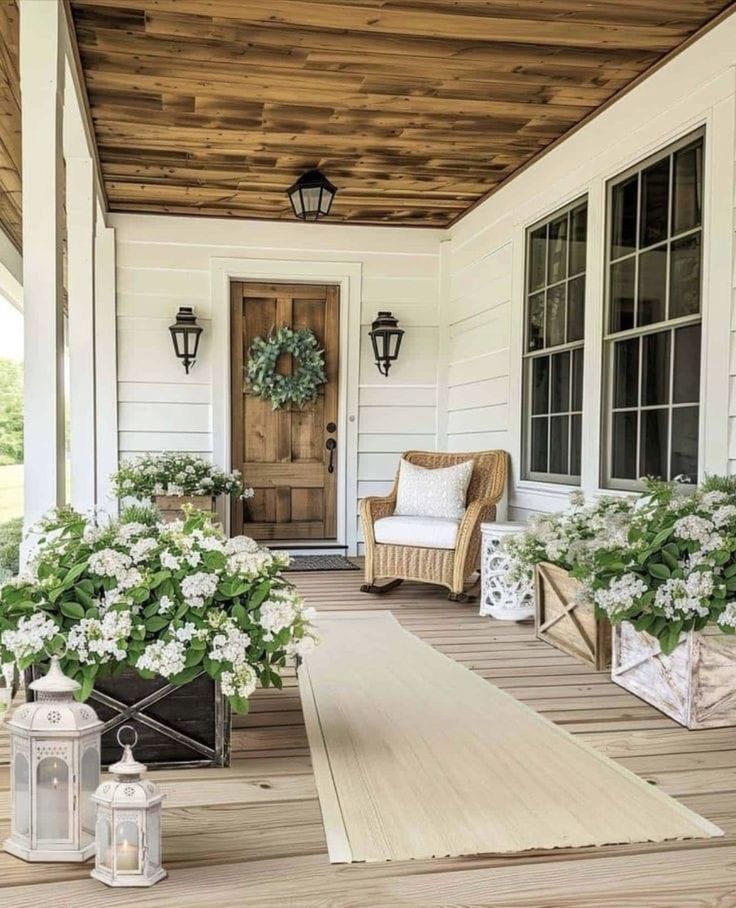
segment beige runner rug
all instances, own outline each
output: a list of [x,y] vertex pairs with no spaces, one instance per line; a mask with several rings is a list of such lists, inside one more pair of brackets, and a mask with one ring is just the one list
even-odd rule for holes
[[323,643],[306,658],[298,676],[331,863],[397,860],[706,837],[722,835],[721,830],[537,714],[533,710],[405,631],[388,612],[359,612],[324,615],[317,620]]

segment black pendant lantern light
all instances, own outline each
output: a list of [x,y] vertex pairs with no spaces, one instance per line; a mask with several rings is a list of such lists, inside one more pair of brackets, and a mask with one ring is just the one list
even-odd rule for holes
[[295,216],[301,220],[314,221],[329,214],[337,189],[320,171],[315,169],[303,174],[288,190],[289,197]]
[[398,321],[390,312],[380,311],[372,324],[369,334],[372,343],[376,365],[383,376],[387,376],[393,362],[397,360],[401,346],[404,330],[398,327]]
[[197,320],[192,308],[181,306],[177,312],[175,324],[168,326],[176,355],[182,361],[187,374],[196,360],[201,335],[204,328],[197,325]]

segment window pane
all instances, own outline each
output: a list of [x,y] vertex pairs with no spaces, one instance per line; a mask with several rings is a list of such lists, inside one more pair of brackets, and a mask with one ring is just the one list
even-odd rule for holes
[[544,286],[545,282],[546,264],[546,234],[547,230],[546,225],[530,233],[529,248],[529,272],[528,279],[530,292],[538,289]]
[[641,402],[643,406],[665,404],[669,403],[670,359],[669,354],[670,344],[670,331],[647,335],[642,338],[642,377]]
[[549,357],[545,356],[541,356],[532,360],[532,398],[531,405],[533,414],[547,414],[549,405]]
[[643,170],[641,178],[641,203],[640,248],[649,246],[668,238],[669,179],[670,161],[668,157]]
[[669,317],[673,318],[698,313],[700,309],[701,279],[701,233],[697,233],[671,243],[670,280],[670,308]]
[[543,335],[544,327],[544,316],[545,294],[542,292],[529,298],[528,304],[529,310],[528,343],[528,350],[534,350],[541,349],[544,344],[544,339]]
[[669,415],[667,409],[641,411],[641,434],[640,475],[659,477],[666,479],[668,475],[667,464],[667,452]]
[[565,352],[551,355],[551,380],[550,413],[569,412],[570,390],[570,352]]
[[676,233],[693,228],[700,225],[702,220],[702,155],[703,147],[701,139],[696,144],[677,152],[674,157],[673,218],[672,232]]
[[635,175],[612,188],[611,258],[615,259],[636,249],[636,231],[638,184],[638,175]]
[[575,275],[584,272],[586,268],[587,213],[587,204],[572,211],[570,217],[569,262],[569,275]]
[[667,244],[641,254],[639,258],[639,278],[637,319],[638,325],[646,325],[661,321],[666,318],[666,286],[667,264]]
[[612,478],[621,479],[637,479],[636,463],[637,443],[637,412],[626,411],[613,414],[612,425]]
[[635,258],[630,258],[611,266],[610,283],[611,332],[626,330],[634,327],[634,298]]
[[550,461],[549,472],[555,474],[568,474],[568,446],[569,416],[555,416],[550,418]]
[[584,333],[584,312],[585,290],[585,277],[584,275],[573,280],[568,283],[567,318],[567,341],[569,342],[583,339]]
[[568,217],[566,213],[565,215],[549,223],[547,270],[547,283],[552,284],[564,279],[567,274],[567,237]]
[[545,346],[556,346],[565,342],[565,300],[566,284],[563,283],[547,290],[546,317],[545,340]]
[[640,339],[636,337],[623,341],[615,342],[614,350],[613,406],[616,408],[633,407],[638,406],[639,365],[639,353]]
[[545,417],[538,417],[531,420],[531,434],[530,467],[531,471],[547,473],[547,433],[548,419]]
[[581,472],[581,455],[582,415],[572,415],[571,420],[570,447],[570,474],[574,476],[579,476]]
[[582,410],[583,391],[583,348],[578,348],[572,351],[573,363],[573,373],[571,403],[571,411],[578,411]]
[[698,463],[699,407],[687,407],[685,408],[677,408],[672,411],[672,448],[671,477],[686,476],[691,483],[697,482]]
[[675,355],[673,385],[673,403],[679,403],[699,402],[700,376],[701,328],[699,324],[681,328],[675,331]]

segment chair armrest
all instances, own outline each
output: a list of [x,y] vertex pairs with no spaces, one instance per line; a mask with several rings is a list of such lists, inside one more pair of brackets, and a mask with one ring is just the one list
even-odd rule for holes
[[489,498],[477,499],[469,504],[461,521],[458,532],[456,547],[456,558],[464,560],[475,534],[480,532],[480,525],[485,521],[495,520],[497,498]]
[[383,497],[368,497],[361,500],[360,505],[360,513],[363,525],[364,539],[366,543],[374,543],[373,525],[378,519],[393,515],[396,503],[396,499],[395,494]]

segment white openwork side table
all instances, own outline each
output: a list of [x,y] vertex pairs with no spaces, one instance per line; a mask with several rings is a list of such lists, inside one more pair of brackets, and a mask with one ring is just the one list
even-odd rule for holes
[[503,539],[511,534],[518,533],[525,529],[525,524],[518,522],[490,522],[482,524],[482,555],[480,615],[489,615],[497,619],[521,621],[533,617],[535,612],[532,583],[510,583],[506,577],[509,566],[509,559],[501,544]]

